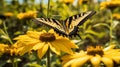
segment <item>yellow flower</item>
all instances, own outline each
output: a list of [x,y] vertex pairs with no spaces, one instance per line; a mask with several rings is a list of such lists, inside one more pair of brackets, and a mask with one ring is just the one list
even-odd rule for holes
[[120,20],[120,14],[115,13],[115,14],[112,15],[114,19]]
[[62,57],[63,62],[61,62],[65,65],[62,67],[81,67],[85,64],[89,62],[90,63],[92,64],[92,67],[102,67],[100,66],[102,63],[107,67],[113,67],[114,65],[114,63],[120,64],[120,49],[112,49],[116,46],[114,45],[112,45],[108,47],[103,49],[104,48],[100,46],[92,47],[92,46],[87,48],[87,51],[83,51],[82,49],[79,53],[76,53],[72,55],[66,55]]
[[17,18],[20,19],[27,19],[36,18],[37,14],[36,15],[36,11],[27,11],[29,12],[19,13],[17,16]]
[[16,56],[19,55],[20,48],[19,46],[19,49],[17,45],[10,45],[4,44],[0,44],[0,55],[3,55],[1,53],[7,54],[11,56],[16,55]]
[[18,45],[16,43],[8,47],[8,50],[7,48],[8,53],[12,56],[14,55],[19,56],[19,52],[21,51],[23,47]]
[[9,18],[13,16],[13,13],[9,12],[5,12],[7,13],[0,14],[0,19],[4,19]]
[[6,12],[5,14],[4,12],[4,16],[8,17],[12,17],[13,15],[14,14],[10,12]]
[[104,2],[100,3],[100,9],[106,9],[104,8],[113,9],[120,6],[120,1],[110,1],[108,2]]
[[73,0],[59,0],[60,2],[67,3],[73,3],[75,1]]
[[78,0],[79,2],[79,4],[85,4],[90,0]]
[[15,40],[19,40],[16,42],[20,44],[20,45],[24,45],[23,49],[20,53],[20,55],[26,54],[25,53],[30,51],[31,50],[37,50],[38,54],[38,56],[40,59],[45,55],[47,50],[48,50],[49,47],[51,50],[52,51],[58,55],[60,55],[60,51],[67,52],[65,53],[73,54],[73,50],[72,52],[71,48],[78,48],[76,45],[67,38],[60,36],[53,31],[55,30],[49,30],[47,33],[44,29],[42,32],[32,31],[28,31],[26,35],[21,35],[15,38]]
[[110,0],[113,1],[120,1],[118,0]]
[[0,44],[0,54],[1,56],[4,52],[5,54],[5,48],[9,46],[8,45],[2,44]]

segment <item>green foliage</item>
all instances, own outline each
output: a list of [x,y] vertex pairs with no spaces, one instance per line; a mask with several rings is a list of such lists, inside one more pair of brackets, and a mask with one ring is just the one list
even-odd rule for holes
[[[77,14],[84,11],[95,10],[96,10],[97,13],[87,21],[81,26],[79,26],[79,34],[81,37],[81,39],[77,37],[71,38],[73,40],[78,40],[77,45],[79,45],[79,47],[83,47],[87,45],[99,45],[97,44],[105,45],[109,43],[114,43],[118,45],[118,49],[120,46],[120,20],[116,20],[113,18],[112,17],[112,13],[118,13],[119,13],[120,7],[118,7],[112,12],[112,11],[108,9],[100,10],[100,3],[96,3],[92,1],[88,3],[82,4],[77,4],[77,2],[74,6],[72,3],[67,4],[67,3],[51,0],[50,5],[49,18],[52,18],[61,20],[65,20],[66,18],[75,14]],[[40,25],[38,25],[31,21],[32,18],[28,19],[18,19],[17,16],[20,12],[26,12],[32,10],[36,10],[37,12],[37,17],[46,17],[47,13],[47,4],[45,4],[44,5],[43,0],[41,0],[41,3],[37,4],[36,5],[35,0],[22,0],[24,1],[21,5],[18,0],[12,0],[9,5],[6,0],[1,0],[0,5],[0,42],[3,43],[11,43],[11,41],[15,42],[14,41],[10,39],[12,39],[17,36],[21,34],[23,34],[27,32],[25,31],[32,30],[36,30],[40,31],[44,29],[48,30],[48,28],[43,27]],[[31,59],[24,56],[24,58],[19,58],[22,60],[26,60],[17,64],[22,64],[23,62],[23,65],[19,67],[46,67],[45,64],[44,60],[46,60],[46,59],[35,61],[39,58],[37,56],[33,56],[36,58],[34,60],[32,55]],[[57,60],[61,58],[57,57],[54,57],[52,60],[52,65],[55,66],[55,65],[60,67],[61,65],[60,60]],[[4,13],[6,13],[9,12],[13,13],[13,15],[12,17],[8,17],[4,16]],[[7,64],[7,62],[3,60],[4,61],[0,61],[0,67],[1,67]],[[44,64],[42,64],[38,63],[40,62]],[[86,48],[81,48],[84,49]],[[1,58],[0,60],[2,60]]]

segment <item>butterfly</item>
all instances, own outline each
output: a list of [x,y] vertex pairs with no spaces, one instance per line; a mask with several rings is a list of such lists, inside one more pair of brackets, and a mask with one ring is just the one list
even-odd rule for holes
[[56,30],[56,34],[57,33],[64,36],[72,37],[74,34],[74,36],[78,35],[79,36],[77,32],[78,32],[78,26],[82,25],[84,22],[96,13],[96,11],[86,11],[88,12],[83,12],[79,14],[75,15],[72,16],[67,18],[66,20],[62,20],[62,21],[54,19],[48,18],[36,18],[32,20],[34,22],[38,24],[42,24],[46,26],[54,29],[55,32]]

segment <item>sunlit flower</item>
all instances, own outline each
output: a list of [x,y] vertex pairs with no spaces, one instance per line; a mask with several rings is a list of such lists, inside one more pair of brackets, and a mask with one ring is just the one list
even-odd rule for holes
[[13,13],[9,12],[5,12],[7,13],[0,14],[0,19],[4,19],[9,18],[13,16]]
[[114,19],[120,20],[120,14],[115,13],[115,14],[112,15]]
[[120,1],[118,0],[110,0],[113,1]]
[[100,9],[103,9],[108,8],[109,9],[113,9],[120,6],[120,1],[116,1],[118,0],[115,1],[103,2],[100,3]]
[[78,0],[79,2],[79,4],[85,4],[90,0]]
[[13,15],[14,14],[10,12],[6,12],[5,14],[4,12],[4,16],[8,17],[12,17]]
[[37,14],[36,15],[36,11],[26,11],[28,12],[21,13],[20,12],[17,16],[18,19],[27,19],[36,18]]
[[55,30],[49,30],[47,33],[44,29],[42,32],[32,31],[28,31],[27,34],[23,35],[21,35],[15,38],[16,41],[17,39],[17,43],[20,45],[24,45],[23,49],[20,53],[20,55],[26,54],[25,53],[30,51],[33,50],[37,50],[38,56],[40,59],[45,55],[48,49],[49,48],[51,48],[49,49],[58,55],[60,55],[61,50],[62,51],[70,54],[73,54],[73,52],[71,48],[77,48],[77,46],[67,38],[65,37],[60,36],[53,31]]
[[75,1],[73,0],[59,0],[60,2],[67,3],[73,3]]
[[14,56],[19,56],[19,53],[21,50],[23,48],[18,46],[12,45],[10,46],[8,46],[5,50],[7,51],[5,52],[11,55],[11,56],[16,55]]
[[0,44],[0,54],[1,56],[4,52],[5,54],[5,48],[9,46],[8,45],[2,44]]
[[[16,55],[16,56],[19,55],[20,47],[18,49],[17,45],[12,45],[4,44],[0,44],[0,55],[4,54],[7,54],[11,56]],[[3,54],[1,54],[1,53],[2,53]]]
[[93,67],[102,67],[100,66],[104,64],[105,67],[113,67],[114,65],[114,63],[120,64],[120,49],[112,49],[116,46],[114,45],[112,45],[108,47],[103,49],[104,48],[100,46],[92,47],[92,46],[87,48],[87,51],[83,51],[82,49],[79,53],[76,53],[72,55],[66,55],[62,57],[63,63],[64,66],[62,67],[80,67],[84,66],[86,64],[91,64],[92,66]]

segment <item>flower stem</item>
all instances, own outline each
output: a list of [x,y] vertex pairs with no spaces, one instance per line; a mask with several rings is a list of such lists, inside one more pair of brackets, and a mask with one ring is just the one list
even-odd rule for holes
[[50,64],[50,48],[49,46],[47,53],[47,67],[51,67]]
[[113,38],[113,25],[112,27],[113,23],[112,11],[111,10],[111,15],[110,26],[110,35],[109,33],[110,37],[110,46],[112,44]]
[[49,17],[49,13],[50,7],[49,9],[50,5],[50,0],[48,0],[48,4],[47,13],[47,18]]
[[13,43],[8,34],[6,25],[5,21],[3,21],[4,33],[3,34],[7,36],[5,37],[7,37],[9,42],[11,43],[9,44],[13,44]]
[[80,7],[79,0],[78,0],[77,5],[78,10],[77,8],[79,14],[80,10]]
[[[50,48],[49,46],[47,53],[47,67],[51,67],[50,64],[51,64],[50,59]],[[47,13],[47,18],[49,17],[49,13],[50,7],[49,9],[50,5],[50,0],[48,0],[48,4]]]
[[12,63],[12,66],[15,67],[19,67],[17,65],[16,58],[12,57],[11,59]]

